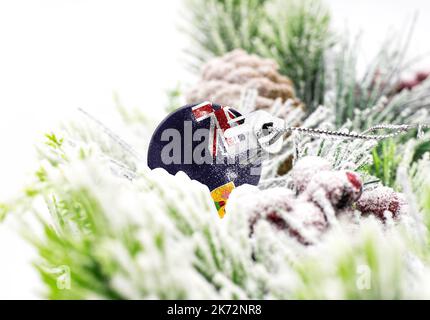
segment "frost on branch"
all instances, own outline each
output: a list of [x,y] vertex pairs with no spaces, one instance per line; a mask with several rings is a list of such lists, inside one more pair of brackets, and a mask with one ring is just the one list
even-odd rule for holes
[[[152,171],[136,162],[132,179],[126,179],[120,174],[111,175],[112,159],[119,163],[125,154],[100,149],[96,144],[77,139],[69,144],[69,135],[55,141],[62,141],[61,148],[56,145],[45,146],[43,169],[44,175],[37,185],[38,199],[47,202],[51,217],[41,219],[46,233],[31,237],[41,254],[37,264],[47,286],[46,295],[52,298],[198,298],[219,299],[242,298],[337,298],[391,297],[392,283],[396,283],[396,297],[422,297],[429,296],[422,284],[430,273],[425,263],[420,270],[409,269],[409,264],[422,264],[422,260],[406,247],[407,239],[397,230],[402,224],[391,226],[388,234],[383,224],[366,217],[361,217],[358,222],[342,221],[338,218],[340,194],[348,196],[348,209],[354,208],[349,199],[355,199],[358,191],[357,177],[348,177],[348,171],[330,169],[332,162],[317,157],[303,158],[296,163],[297,169],[302,168],[307,174],[290,173],[305,189],[298,192],[293,188],[277,187],[264,190],[245,185],[234,189],[227,205],[228,214],[221,221],[217,216],[207,188],[183,174],[172,176],[161,170]],[[72,269],[72,290],[59,290],[55,284],[55,275],[49,273],[47,267],[67,265]],[[374,274],[371,290],[360,290],[354,285],[357,278],[356,271],[363,263],[368,264]],[[326,185],[322,172],[336,181]],[[36,206],[29,205],[28,208],[39,214]],[[325,171],[305,170],[314,166]],[[388,278],[378,274],[383,269]],[[416,287],[413,291],[404,289],[410,286]],[[367,226],[376,223],[373,228]]]

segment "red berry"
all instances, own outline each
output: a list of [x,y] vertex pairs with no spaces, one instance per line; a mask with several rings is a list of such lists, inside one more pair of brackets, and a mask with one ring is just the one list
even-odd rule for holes
[[275,230],[285,232],[302,244],[307,245],[312,243],[311,238],[317,237],[326,229],[327,225],[324,215],[320,209],[312,203],[295,198],[288,189],[280,188],[275,188],[262,191],[262,196],[255,200],[254,210],[251,215],[250,222],[250,237],[254,234],[255,227],[259,221],[265,220],[273,226]]
[[353,172],[346,172],[346,175],[349,181],[350,181],[354,188],[358,189],[356,190],[361,190],[362,188],[362,184],[361,180],[357,174]]
[[307,199],[317,203],[319,205],[321,205],[318,195],[322,194],[325,195],[331,204],[336,209],[343,209],[350,205],[360,197],[362,190],[362,181],[356,173],[348,171],[324,171],[317,174],[310,182],[303,195]]
[[285,220],[276,212],[271,212],[266,215],[266,220],[267,220],[278,229],[280,230],[284,230],[288,228],[288,226]]
[[416,74],[414,78],[415,79],[404,80],[400,81],[397,86],[396,88],[396,92],[399,92],[405,89],[411,90],[412,89],[423,82],[424,81],[430,76],[430,72],[425,71],[421,71],[417,73]]
[[303,192],[313,177],[317,174],[322,171],[328,171],[332,169],[332,167],[329,161],[323,158],[315,156],[308,156],[300,159],[294,166],[292,170],[291,174],[293,181],[295,187],[298,192]]
[[421,71],[416,74],[415,78],[418,82],[422,82],[428,78],[430,74],[430,72]]
[[383,221],[385,221],[386,217],[385,215],[387,212],[391,214],[393,218],[398,218],[402,208],[405,204],[405,202],[402,194],[396,192],[392,189],[388,187],[379,187],[372,190],[364,192],[360,199],[357,202],[357,209],[365,216],[374,215]]

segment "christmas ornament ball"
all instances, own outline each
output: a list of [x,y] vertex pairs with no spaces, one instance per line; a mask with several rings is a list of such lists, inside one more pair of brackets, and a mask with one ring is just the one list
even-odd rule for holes
[[186,173],[189,177],[206,185],[209,189],[220,217],[224,216],[226,203],[233,188],[243,184],[257,185],[260,178],[261,167],[257,164],[248,163],[244,164],[239,161],[240,155],[229,155],[226,151],[228,147],[238,142],[224,137],[224,131],[231,127],[240,123],[232,120],[242,115],[232,108],[208,102],[204,102],[199,104],[187,105],[172,112],[161,122],[154,132],[149,145],[147,161],[149,168],[163,168],[168,172],[173,175],[180,171]]

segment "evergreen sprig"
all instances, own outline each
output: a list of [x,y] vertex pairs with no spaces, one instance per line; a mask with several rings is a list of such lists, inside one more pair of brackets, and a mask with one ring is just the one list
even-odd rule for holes
[[202,63],[206,62],[210,57],[222,55],[236,48],[242,48],[249,52],[255,52],[255,40],[260,37],[262,24],[267,18],[265,5],[272,0],[186,0],[188,12],[186,15],[188,26],[184,29],[189,35],[193,43],[193,48],[186,51],[194,58],[193,64],[197,67]]
[[266,32],[262,33],[261,38],[256,40],[257,48],[257,53],[263,56],[274,59],[279,65],[281,73],[285,74],[293,80],[297,96],[304,102],[309,112],[313,111],[323,102],[325,89],[326,53],[333,43],[332,35],[329,30],[330,14],[324,5],[318,1],[312,0],[292,1],[277,2],[270,8],[267,19]]

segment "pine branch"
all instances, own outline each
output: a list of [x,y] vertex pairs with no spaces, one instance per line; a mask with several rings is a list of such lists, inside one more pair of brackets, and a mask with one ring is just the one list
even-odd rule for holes
[[190,14],[187,18],[188,26],[185,30],[189,35],[195,46],[187,52],[195,58],[195,67],[211,58],[209,57],[222,55],[237,48],[242,48],[249,52],[254,52],[254,42],[256,38],[260,37],[261,27],[266,18],[265,5],[272,0],[186,0],[187,8]]
[[309,112],[314,111],[323,101],[325,89],[325,56],[332,43],[331,34],[329,30],[330,16],[325,6],[318,1],[308,0],[304,1],[279,1],[268,10],[268,14],[266,32],[262,34],[260,39],[256,40],[258,53],[266,57],[272,58],[279,64],[281,72],[291,78],[294,82],[297,96],[304,102]]
[[[266,221],[259,222],[250,237],[250,199],[263,201],[273,190],[263,193],[254,187],[237,188],[229,200],[229,214],[220,222],[206,187],[181,174],[173,176],[162,170],[152,171],[137,163],[132,181],[112,172],[112,156],[120,161],[122,156],[116,146],[103,138],[104,132],[88,129],[96,143],[74,126],[62,134],[51,134],[47,143],[41,147],[43,161],[36,175],[32,195],[26,197],[27,208],[36,215],[43,228],[43,234],[34,233],[34,224],[27,231],[26,236],[38,250],[39,256],[36,265],[46,286],[46,296],[55,299],[141,299],[149,298],[172,299],[227,299],[244,298],[257,299],[330,298],[332,291],[328,290],[327,283],[336,284],[336,298],[402,298],[427,297],[421,290],[430,271],[427,267],[413,277],[416,290],[409,289],[410,267],[402,257],[419,255],[425,247],[410,240],[410,233],[402,233],[403,223],[386,233],[387,227],[371,219],[359,220],[358,232],[351,233],[348,226],[339,225],[328,231],[326,239],[311,250],[299,243],[287,233],[278,231]],[[340,167],[355,159],[352,150],[358,151],[358,146],[348,146],[339,152],[337,143],[316,147],[328,157],[333,157]],[[357,271],[364,263],[373,271],[371,290],[360,290],[356,285]],[[424,180],[429,161],[426,157],[413,179],[414,189],[429,185]],[[46,204],[51,214],[48,218],[39,211],[41,198]],[[70,288],[63,288],[64,271],[69,272]],[[427,208],[424,194],[418,208]],[[392,290],[394,281],[398,286]]]
[[398,166],[400,162],[401,157],[396,146],[396,143],[392,140],[382,142],[372,151],[373,161],[372,165],[368,166],[367,171],[368,173],[377,178],[379,178],[383,185],[391,187],[396,188],[396,178]]
[[[390,123],[395,119],[396,123],[409,120],[401,110],[409,107],[415,111],[427,108],[428,103],[425,92],[428,88],[423,85],[413,93],[403,92],[397,92],[397,86],[400,82],[401,76],[411,65],[405,61],[406,54],[413,31],[414,26],[412,22],[405,38],[398,37],[398,36],[387,38],[381,46],[380,50],[367,67],[363,76],[358,76],[357,64],[360,50],[360,40],[358,36],[354,41],[344,40],[337,44],[331,53],[332,58],[326,63],[328,68],[324,104],[334,109],[336,117],[336,127],[342,126],[347,120],[351,120],[355,130],[364,130],[372,125],[385,122]],[[423,101],[416,101],[418,96],[424,97]],[[421,94],[416,91],[420,90]]]

